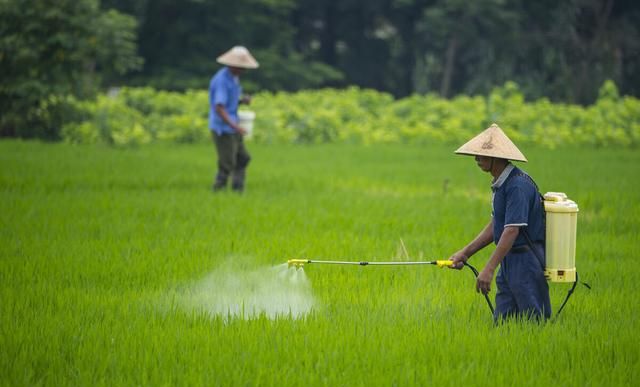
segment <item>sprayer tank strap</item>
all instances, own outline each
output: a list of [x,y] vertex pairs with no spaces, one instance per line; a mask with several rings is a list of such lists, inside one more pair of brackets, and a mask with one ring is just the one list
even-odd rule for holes
[[528,246],[539,262],[541,266],[542,270],[544,270],[546,266],[545,263],[544,257],[540,256],[539,252],[535,247],[526,229],[527,228],[522,228],[523,233],[526,239],[529,246]]
[[[521,228],[521,232],[522,231],[525,238],[528,246],[532,252],[536,256],[544,271],[545,265],[544,258],[540,256],[539,251],[535,248],[534,243],[531,238],[529,234],[526,226]],[[528,181],[534,186],[542,206],[542,210],[544,213],[544,198],[540,192],[538,187],[534,180],[527,174],[519,170],[516,170],[516,173],[511,174],[509,177],[513,177],[517,176],[524,177]],[[543,226],[545,221],[545,216],[543,216]],[[520,249],[523,246],[519,246]]]

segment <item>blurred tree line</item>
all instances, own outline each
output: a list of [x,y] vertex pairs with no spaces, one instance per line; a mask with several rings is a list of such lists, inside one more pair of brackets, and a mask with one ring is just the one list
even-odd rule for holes
[[436,93],[447,98],[460,94],[486,94],[494,87],[514,80],[529,100],[545,96],[554,101],[589,104],[597,98],[598,90],[606,79],[614,80],[622,94],[640,95],[640,2],[632,0],[311,0],[0,0],[0,73],[3,79],[0,91],[0,135],[15,135],[19,126],[49,119],[65,95],[87,96],[98,89],[118,85],[141,85],[170,90],[203,89],[218,66],[214,59],[235,44],[246,45],[262,65],[259,70],[246,73],[243,83],[248,91],[303,89],[352,85],[386,91],[399,98],[415,93]]
[[139,23],[138,35],[140,52],[146,63],[141,72],[126,79],[142,84],[172,89],[204,88],[215,67],[214,58],[235,44],[242,44],[254,50],[263,67],[249,76],[255,87],[292,90],[327,85],[333,86],[356,85],[387,91],[399,97],[415,93],[436,92],[446,97],[458,94],[486,94],[492,87],[514,80],[529,98],[547,96],[555,100],[583,103],[593,102],[603,81],[612,78],[619,86],[622,93],[639,95],[640,86],[640,2],[631,0],[332,0],[237,0],[233,1],[175,0],[102,0],[103,7],[116,9],[135,16]]

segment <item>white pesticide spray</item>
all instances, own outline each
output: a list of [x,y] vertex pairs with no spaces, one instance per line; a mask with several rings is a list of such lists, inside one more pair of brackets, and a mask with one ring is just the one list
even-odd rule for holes
[[250,319],[264,314],[268,318],[274,319],[280,317],[300,318],[310,312],[315,303],[310,284],[303,270],[290,269],[286,263],[277,266],[250,271],[227,268],[221,268],[210,273],[201,280],[180,292],[179,298],[181,306],[190,310],[200,311],[229,318],[237,318]]

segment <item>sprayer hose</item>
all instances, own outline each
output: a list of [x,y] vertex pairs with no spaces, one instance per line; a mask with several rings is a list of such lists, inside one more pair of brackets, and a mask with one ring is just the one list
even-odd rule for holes
[[[476,268],[466,262],[464,262],[464,266],[465,266],[471,269],[476,278],[479,276],[479,273]],[[494,308],[487,294],[483,294],[486,300],[491,312],[492,316],[494,315]]]

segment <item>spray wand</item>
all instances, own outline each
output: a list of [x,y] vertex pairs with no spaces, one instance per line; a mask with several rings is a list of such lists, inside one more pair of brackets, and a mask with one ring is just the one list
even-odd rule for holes
[[290,259],[288,262],[289,267],[294,267],[297,269],[302,268],[306,264],[327,264],[350,265],[359,265],[361,266],[374,265],[436,265],[439,267],[451,267],[454,262],[447,260],[425,261],[420,261],[408,262],[404,261],[390,262],[379,262],[357,261],[338,261],[318,260],[296,259]]
[[[453,266],[453,262],[449,260],[421,261],[397,261],[385,262],[353,261],[343,261],[321,260],[295,259],[291,259],[287,261],[289,268],[293,267],[296,269],[301,269],[306,264],[322,264],[345,265],[374,266],[410,265],[434,265],[441,268]],[[464,266],[468,267],[474,274],[476,278],[479,274],[476,268],[464,261]],[[491,311],[493,316],[494,311],[493,306],[487,294],[483,294]]]

